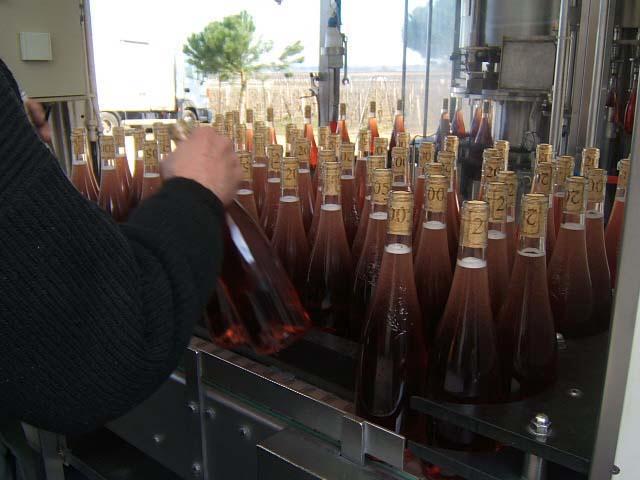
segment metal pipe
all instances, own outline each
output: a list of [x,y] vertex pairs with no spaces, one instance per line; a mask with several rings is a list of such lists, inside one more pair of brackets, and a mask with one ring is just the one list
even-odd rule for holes
[[601,96],[601,83],[606,43],[606,31],[609,7],[609,0],[600,0],[598,14],[596,36],[594,54],[593,66],[587,123],[585,146],[595,146],[597,140],[596,136],[598,120],[601,104],[600,100]]
[[549,142],[559,154],[560,152],[560,144],[562,140],[562,133],[565,101],[564,97],[565,87],[566,61],[568,18],[569,0],[561,0],[555,66],[552,105],[549,136]]
[[425,75],[424,109],[423,118],[423,130],[422,135],[427,136],[427,125],[429,102],[429,92],[430,70],[431,51],[432,25],[433,0],[429,0],[428,5],[429,5],[428,14],[428,25],[427,48]]
[[404,111],[406,87],[406,59],[408,40],[408,0],[405,0],[404,5],[404,17],[403,40],[402,70],[401,87],[401,97],[403,104],[403,113]]

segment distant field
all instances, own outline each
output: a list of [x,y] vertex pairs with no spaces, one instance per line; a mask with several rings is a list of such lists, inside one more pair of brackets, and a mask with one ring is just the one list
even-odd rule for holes
[[[368,114],[369,101],[376,100],[377,104],[380,134],[387,137],[390,133],[397,100],[401,95],[401,72],[381,72],[350,73],[350,85],[341,89],[341,101],[347,103],[347,122],[354,141],[359,126],[365,124]],[[286,79],[280,74],[270,74],[251,81],[247,90],[246,107],[255,109],[257,119],[265,119],[266,106],[273,106],[281,136],[284,132],[284,124],[291,122],[298,124],[303,122],[304,105],[312,104],[314,118],[317,114],[315,100],[310,97],[310,79],[308,74],[296,73],[292,79]],[[424,72],[407,72],[405,117],[406,127],[412,135],[422,133],[422,124],[424,108]],[[433,133],[436,129],[443,97],[449,96],[449,70],[431,71],[429,99],[428,133]],[[212,82],[208,91],[210,105],[214,112],[237,109],[240,89],[238,82],[224,82],[220,84]]]

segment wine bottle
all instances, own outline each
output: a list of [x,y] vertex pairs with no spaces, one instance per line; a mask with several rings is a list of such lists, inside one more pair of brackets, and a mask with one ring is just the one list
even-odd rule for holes
[[489,206],[489,216],[487,250],[487,268],[492,311],[496,322],[505,297],[509,282],[508,244],[506,226],[507,200],[507,184],[499,182],[489,182],[487,190],[487,199]]
[[250,152],[254,151],[253,150],[254,123],[254,113],[253,109],[245,109],[245,127],[246,135],[245,140],[246,144],[245,149]]
[[131,184],[130,195],[130,210],[136,207],[140,200],[142,189],[142,184],[144,176],[144,146],[146,138],[146,134],[144,128],[136,128],[133,133],[135,156],[134,171]]
[[312,247],[314,244],[319,223],[322,209],[321,209],[323,197],[323,188],[324,176],[323,172],[325,164],[335,162],[335,155],[332,148],[327,148],[327,149],[319,151],[319,170],[321,176],[316,191],[316,196],[314,204],[313,215],[312,222],[308,232],[308,239]]
[[[503,387],[496,334],[489,293],[486,254],[487,241],[488,205],[482,201],[467,201],[463,203],[460,244],[451,290],[430,351],[427,392],[433,398],[438,401],[467,404],[482,404],[495,402],[503,399]],[[433,434],[435,443],[441,447],[460,450],[485,450],[495,448],[495,442],[443,421],[438,421],[434,423]]]
[[635,109],[637,96],[638,84],[638,74],[640,68],[638,64],[635,64],[633,68],[633,78],[631,86],[629,93],[629,98],[625,108],[624,117],[623,127],[626,134],[630,135],[633,133],[633,129],[635,114]]
[[392,191],[390,195],[387,237],[376,289],[372,299],[362,337],[363,342],[356,383],[356,414],[415,441],[423,441],[425,433],[424,417],[408,407],[410,396],[425,394],[425,380],[424,375],[427,365],[427,358],[420,311],[414,279],[411,248],[412,192]]
[[328,162],[323,164],[323,183],[322,192],[323,200],[315,239],[312,246],[303,297],[303,302],[310,314],[313,323],[318,327],[341,336],[347,335],[349,306],[351,301],[350,295],[353,273],[352,261],[341,211],[340,166],[338,162]]
[[116,154],[116,172],[125,195],[127,199],[130,197],[130,193],[132,180],[132,176],[130,170],[126,152],[125,135],[125,131],[124,127],[114,127],[112,130],[115,144]]
[[100,140],[100,155],[102,164],[100,189],[98,199],[98,205],[110,215],[117,222],[121,222],[126,219],[128,204],[128,199],[124,194],[116,169],[116,158],[114,137],[110,136],[102,136]]
[[336,133],[340,136],[342,143],[350,143],[349,135],[346,123],[346,103],[339,103],[339,119],[337,125]]
[[268,160],[266,156],[265,141],[265,136],[264,131],[255,131],[253,137],[253,151],[252,174],[252,186],[254,194],[257,215],[260,215],[264,206],[266,194],[267,174],[267,164]]
[[451,134],[451,130],[449,108],[449,98],[444,98],[442,103],[442,107],[438,127],[436,133],[436,143],[438,151],[443,150],[444,148],[444,141],[445,137]]
[[318,130],[318,145],[319,149],[327,149],[328,147],[328,141],[330,133],[330,128],[327,126],[320,126]]
[[274,120],[274,112],[273,107],[267,107],[267,138],[268,144],[278,144],[275,125]]
[[417,227],[423,217],[422,212],[425,188],[425,165],[429,163],[435,162],[435,143],[429,142],[422,142],[419,147],[418,160],[418,175],[415,175],[415,181],[414,185],[415,197],[414,196],[415,203],[413,225],[414,238],[416,233]]
[[308,163],[307,169],[308,168],[312,171],[316,170],[318,159],[318,147],[316,143],[314,134],[313,130],[312,117],[312,110],[310,105],[306,105],[304,110],[304,114],[305,118],[304,122],[303,137],[309,141],[310,149]]
[[285,126],[285,156],[295,156],[294,147],[294,141],[298,136],[297,132],[297,128],[294,124],[290,123]]
[[500,182],[505,183],[507,187],[507,201],[506,222],[507,248],[509,267],[509,275],[512,272],[518,240],[516,232],[515,212],[516,210],[516,201],[518,186],[518,181],[516,173],[512,171],[505,170],[498,173],[497,181]]
[[375,138],[379,137],[378,129],[378,125],[376,115],[376,102],[371,100],[369,107],[369,112],[368,127],[370,142],[370,151],[374,151],[374,144]]
[[357,208],[355,194],[355,178],[353,174],[353,170],[355,157],[355,145],[351,143],[342,143],[339,148],[340,152],[341,176],[340,178],[341,186],[342,213],[348,242],[351,249],[352,244],[357,231],[360,220],[360,216]]
[[159,142],[153,141],[145,141],[143,146],[144,168],[141,190],[140,201],[142,201],[154,195],[162,186],[162,180],[160,172],[159,160],[160,150]]
[[425,191],[424,215],[420,227],[422,232],[416,249],[414,266],[416,286],[423,319],[423,329],[425,345],[430,344],[435,335],[437,327],[447,302],[452,280],[452,269],[450,261],[446,225],[446,208],[448,184],[447,178],[442,175],[429,175],[426,180]]
[[451,100],[452,104],[452,109],[455,113],[452,121],[451,126],[452,133],[461,139],[467,137],[467,134],[464,119],[464,113],[462,110],[462,101],[457,105],[457,98],[453,96]]
[[604,205],[607,180],[606,170],[598,168],[591,168],[587,180],[586,234],[586,247],[589,270],[593,293],[593,323],[597,331],[606,331],[609,327],[611,313],[612,295],[610,270],[607,260],[604,237]]
[[559,232],[561,222],[565,192],[566,180],[568,177],[573,175],[575,164],[574,156],[564,155],[558,157],[556,163],[556,171],[553,194],[554,229],[556,236]]
[[[405,128],[403,110],[403,101],[398,98],[396,111],[394,117],[394,121],[390,141],[389,146],[390,152],[394,147],[399,146],[396,138],[396,134],[405,132]],[[392,160],[389,156],[389,162]]]
[[489,100],[484,100],[482,107],[482,116],[474,141],[475,144],[480,146],[484,149],[492,146],[494,142],[491,131],[490,114],[491,105]]
[[545,244],[544,240],[548,205],[547,197],[540,194],[526,194],[523,199],[518,244],[518,249],[506,299],[498,319],[498,338],[500,347],[503,381],[512,401],[535,395],[556,381],[557,347],[555,326],[549,299],[547,279]]
[[548,273],[550,300],[557,331],[563,334],[565,338],[576,338],[592,334],[595,330],[592,317],[593,307],[593,294],[586,250],[585,223],[585,200],[586,178],[573,176],[567,179],[566,194],[563,211],[563,217],[556,246],[548,266]]
[[257,210],[254,191],[253,170],[253,166],[251,160],[251,155],[246,151],[236,152],[242,168],[242,176],[239,190],[237,192],[237,200],[247,211],[256,222],[258,222],[259,216]]
[[477,199],[480,200],[484,200],[485,198],[487,187],[489,183],[496,180],[498,172],[503,169],[503,161],[501,155],[496,148],[486,148],[483,153],[483,157],[480,186]]
[[457,136],[453,135],[449,135],[445,137],[444,144],[444,150],[454,154],[454,160],[452,166],[452,176],[453,190],[454,194],[451,200],[455,202],[456,222],[458,224],[460,223],[459,206],[459,199],[460,193],[459,189],[458,172],[457,163],[458,165],[459,140]]
[[305,227],[305,231],[309,231],[314,213],[315,194],[313,188],[309,165],[310,154],[311,150],[311,145],[308,139],[304,138],[296,138],[294,141],[294,155],[298,161],[299,169],[298,183],[299,195],[302,207],[303,223]]
[[581,170],[580,175],[586,178],[590,177],[589,176],[589,171],[594,168],[599,168],[600,152],[599,148],[595,147],[587,147],[582,149],[582,157]]
[[630,163],[629,159],[621,159],[618,164],[618,180],[614,202],[605,232],[605,243],[608,262],[611,274],[611,285],[615,288],[616,283],[618,262],[622,236],[622,229],[624,220],[624,216],[627,186]]
[[386,156],[378,155],[372,155],[367,158],[367,194],[365,197],[365,205],[360,215],[360,220],[356,234],[354,238],[351,251],[354,265],[357,265],[365,241],[372,205],[372,189],[374,178],[374,172],[378,169],[384,169],[386,162]]
[[500,154],[504,162],[504,166],[500,170],[509,170],[509,156],[510,146],[509,141],[505,140],[496,140],[494,143],[494,147]]
[[379,156],[373,156],[369,159],[375,159],[380,164],[380,168],[376,168],[372,173],[372,188],[370,214],[360,256],[357,261],[354,276],[354,280],[349,327],[349,337],[354,341],[360,342],[368,306],[375,290],[385,245],[388,215],[387,208],[389,194],[391,190],[392,174],[391,170],[383,168],[387,157]]
[[475,141],[482,119],[483,109],[483,104],[480,100],[474,110],[474,113],[471,124],[469,137],[470,137],[472,141]]
[[73,148],[73,154],[72,167],[70,181],[79,192],[86,198],[94,202],[98,201],[98,188],[94,183],[93,178],[89,170],[91,168],[87,160],[88,157],[87,152],[86,130],[80,127],[72,132],[71,140]]
[[[423,200],[421,211],[417,217],[418,222],[414,227],[413,233],[414,249],[414,255],[416,254],[423,228],[422,227],[423,222],[426,215],[425,205]],[[435,162],[425,164],[425,180],[422,197],[424,198],[426,194],[426,179],[433,175],[442,175],[446,177],[443,164]]]
[[283,150],[282,145],[272,144],[267,145],[268,173],[266,195],[265,204],[260,219],[260,223],[266,236],[271,239],[277,222],[277,215],[280,202],[281,192],[281,165],[283,154]]
[[272,239],[272,245],[294,286],[301,292],[304,288],[307,276],[308,259],[310,250],[303,224],[301,203],[298,193],[298,184],[299,166],[296,157],[285,157],[282,162],[281,172],[281,194],[276,223]]
[[358,155],[356,161],[355,173],[356,193],[356,204],[359,214],[365,208],[367,191],[367,158],[369,155],[369,134],[367,129],[361,129],[358,136]]
[[443,173],[447,178],[449,182],[449,186],[447,194],[447,220],[446,224],[447,228],[447,235],[449,246],[451,265],[455,265],[458,248],[459,234],[459,226],[457,222],[457,217],[455,195],[453,188],[453,182],[452,175],[455,158],[453,153],[445,151],[440,151],[437,156],[438,162],[443,165]]
[[404,147],[394,147],[391,153],[392,159],[392,171],[393,175],[392,190],[398,190],[409,191],[410,187],[408,175],[408,149]]
[[556,238],[554,226],[553,197],[552,192],[552,188],[554,184],[554,176],[555,165],[550,162],[543,162],[539,161],[536,166],[535,173],[531,189],[531,193],[537,193],[546,195],[549,201],[549,206],[547,210],[547,226],[545,230],[546,234],[546,253],[548,262],[551,260],[556,242]]

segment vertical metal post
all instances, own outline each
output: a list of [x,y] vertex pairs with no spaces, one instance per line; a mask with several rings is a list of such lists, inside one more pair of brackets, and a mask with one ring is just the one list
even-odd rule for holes
[[429,92],[430,70],[431,51],[432,25],[433,0],[428,0],[428,27],[427,46],[427,50],[425,72],[425,87],[424,102],[423,125],[423,130],[422,135],[427,136],[427,125],[429,101]]
[[403,39],[403,45],[402,66],[401,89],[401,96],[403,107],[403,114],[405,109],[406,82],[406,61],[408,41],[408,0],[404,0],[404,16]]
[[562,133],[563,125],[565,98],[564,97],[565,87],[566,59],[568,19],[569,0],[561,0],[556,54],[553,91],[553,99],[550,123],[549,142],[554,148],[557,153],[561,152]]
[[601,82],[605,52],[608,14],[609,10],[609,0],[600,0],[599,4],[593,66],[587,123],[585,146],[593,146],[597,140],[596,136],[598,119],[601,106]]

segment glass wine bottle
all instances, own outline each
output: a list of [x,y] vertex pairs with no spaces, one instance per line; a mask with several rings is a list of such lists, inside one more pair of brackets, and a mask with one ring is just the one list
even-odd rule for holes
[[253,137],[253,154],[252,173],[253,189],[257,214],[261,213],[264,205],[266,196],[267,174],[267,164],[268,160],[266,156],[265,141],[264,131],[255,131]]
[[336,160],[334,152],[332,148],[328,148],[325,150],[319,150],[319,165],[320,177],[316,192],[312,222],[308,232],[308,236],[311,247],[314,244],[322,210],[321,208],[323,199],[323,191],[324,175],[323,173],[324,165],[328,163],[335,162]]
[[[395,146],[399,146],[397,142],[396,134],[405,132],[405,128],[403,110],[403,101],[398,98],[396,111],[394,117],[394,121],[390,141],[389,146],[390,152]],[[389,162],[391,159],[389,156]]]
[[415,280],[423,321],[423,330],[426,345],[430,344],[435,335],[437,327],[447,302],[452,280],[452,271],[449,254],[446,225],[446,208],[448,184],[447,178],[442,175],[429,175],[426,180],[425,191],[424,215],[420,227],[422,231],[417,245],[414,264]]
[[425,188],[425,165],[431,163],[435,162],[435,143],[429,142],[422,142],[419,147],[418,160],[418,175],[415,175],[414,192],[415,190],[415,201],[413,225],[414,241],[418,224],[421,223],[423,216],[422,212]]
[[[389,154],[388,146],[389,142],[388,138],[384,137],[377,137],[372,140],[373,146],[372,155],[384,155],[387,159]],[[391,162],[389,162],[388,165],[391,166]]]
[[459,233],[459,225],[457,221],[458,215],[456,209],[455,193],[453,189],[453,180],[452,175],[455,158],[453,153],[445,151],[440,151],[437,156],[438,162],[443,165],[443,173],[447,178],[449,182],[449,186],[447,194],[447,220],[446,224],[447,230],[447,236],[449,245],[450,257],[452,268],[455,264],[458,249]]
[[315,171],[317,166],[318,158],[318,147],[316,143],[313,129],[312,118],[312,110],[310,105],[305,106],[304,114],[305,118],[304,123],[303,137],[308,140],[310,147],[309,158],[308,162],[308,167],[311,171]]
[[555,165],[550,162],[539,162],[536,165],[534,178],[532,182],[531,193],[537,193],[546,195],[549,201],[549,206],[547,210],[547,226],[545,230],[546,234],[546,253],[548,262],[551,260],[556,242],[556,238],[554,225],[553,196],[554,175]]
[[146,138],[146,134],[144,128],[136,128],[133,133],[135,157],[134,170],[130,192],[130,208],[132,209],[136,207],[140,200],[144,175],[144,146]]
[[592,317],[593,307],[593,294],[586,249],[585,222],[585,200],[586,178],[573,176],[567,179],[566,192],[561,226],[554,252],[548,266],[548,273],[550,300],[552,310],[557,330],[567,339],[581,337],[593,334],[595,330]]
[[549,299],[547,279],[545,244],[545,234],[548,203],[547,198],[540,194],[526,194],[522,202],[518,249],[506,299],[498,319],[498,338],[502,363],[502,373],[505,386],[511,400],[517,400],[531,396],[541,392],[555,381],[556,376],[557,350],[556,331]]
[[483,105],[482,101],[479,101],[476,107],[475,107],[470,129],[469,135],[472,141],[474,141],[477,135],[482,120],[483,114]]
[[130,197],[132,178],[126,151],[125,136],[125,131],[124,127],[114,127],[112,130],[115,143],[116,153],[116,171],[120,182],[124,191],[126,198]]
[[452,133],[461,139],[466,138],[467,134],[464,119],[464,113],[462,109],[462,100],[458,106],[457,104],[457,98],[453,97],[451,100],[452,104],[452,109],[455,113],[451,126]]
[[144,159],[144,169],[141,189],[140,202],[154,195],[162,186],[162,180],[160,172],[159,160],[160,150],[159,142],[151,141],[145,141],[143,153]]
[[387,209],[389,193],[391,190],[392,174],[391,170],[383,168],[387,157],[373,156],[369,159],[378,159],[381,166],[372,171],[372,188],[370,214],[360,256],[357,261],[355,270],[349,328],[349,337],[354,341],[360,342],[368,307],[375,290],[385,245],[388,215]]
[[340,137],[342,143],[350,143],[350,139],[346,123],[346,103],[339,103],[339,119],[337,125],[336,132]]
[[518,181],[516,173],[512,171],[505,170],[498,173],[497,181],[500,182],[505,183],[507,187],[507,200],[506,223],[507,247],[509,267],[509,274],[511,274],[515,257],[518,240],[516,230],[517,232],[515,217],[516,213],[516,200],[518,188]]
[[556,173],[554,185],[553,196],[554,227],[555,234],[558,235],[561,222],[565,193],[566,179],[574,174],[575,160],[574,156],[564,155],[558,157],[556,163]]
[[589,176],[589,171],[594,168],[599,168],[600,154],[599,148],[595,147],[585,147],[582,151],[582,158],[580,175],[586,178],[590,177]]
[[633,129],[635,114],[635,109],[637,96],[638,84],[638,77],[640,65],[636,64],[633,69],[633,78],[628,101],[625,108],[624,117],[623,127],[625,132],[629,135],[633,134]]
[[612,125],[620,125],[618,98],[618,84],[617,63],[612,62],[610,69],[610,73],[607,92],[605,102],[605,107],[609,109],[608,120]]
[[376,114],[376,102],[371,100],[369,107],[369,112],[368,127],[370,143],[370,151],[374,151],[374,144],[375,138],[379,138],[378,128],[378,124]]
[[442,103],[442,107],[438,127],[436,133],[436,143],[438,151],[444,150],[444,141],[445,137],[451,134],[451,130],[449,108],[449,98],[444,98]]
[[358,155],[356,159],[355,175],[356,191],[356,204],[359,214],[365,208],[367,191],[367,158],[369,155],[369,135],[367,129],[361,129],[358,136]]
[[277,215],[280,202],[281,192],[281,165],[283,154],[283,149],[281,145],[273,144],[267,145],[268,173],[266,195],[265,205],[260,218],[260,223],[266,236],[271,239],[277,222]]
[[616,283],[618,262],[622,236],[622,229],[624,220],[625,202],[630,163],[629,159],[621,159],[618,164],[618,180],[614,203],[608,221],[605,233],[605,243],[608,262],[611,274],[611,285],[615,288]]
[[308,259],[310,250],[303,224],[301,203],[298,193],[298,183],[299,167],[297,159],[293,157],[285,157],[282,162],[281,173],[281,194],[276,223],[272,239],[272,245],[290,279],[299,292],[303,291],[307,277]]
[[246,144],[245,149],[250,152],[254,151],[253,150],[254,122],[254,113],[253,109],[247,108],[245,111],[245,118],[246,140]]
[[408,175],[408,149],[404,147],[394,147],[391,154],[392,158],[392,166],[391,166],[393,174],[392,190],[410,191],[410,187]]
[[351,301],[350,293],[352,284],[353,267],[341,210],[340,173],[340,165],[336,162],[328,162],[323,165],[323,182],[322,193],[323,199],[316,236],[311,250],[306,282],[303,292],[303,302],[310,314],[313,323],[318,327],[341,336],[347,335],[349,306]]
[[425,434],[424,417],[409,408],[410,396],[425,394],[425,372],[427,365],[427,357],[422,328],[422,319],[415,286],[412,259],[411,237],[413,196],[411,192],[393,190],[390,194],[387,236],[376,289],[370,305],[362,337],[363,342],[356,380],[356,414],[415,441],[423,441]]
[[354,161],[355,157],[355,145],[351,143],[342,143],[340,146],[340,153],[341,175],[340,180],[341,186],[342,214],[349,245],[351,249],[360,221],[360,216],[357,208],[355,194],[355,178],[353,174]]
[[483,156],[480,185],[477,198],[479,200],[485,200],[486,191],[489,183],[496,180],[499,171],[503,169],[503,161],[501,155],[496,148],[491,147],[485,149],[483,152]]
[[351,251],[354,265],[357,265],[360,257],[367,232],[370,215],[372,211],[372,192],[374,177],[374,173],[377,169],[381,169],[385,168],[386,162],[386,156],[378,155],[372,155],[367,158],[367,194],[365,197],[365,205],[360,215],[360,221],[353,242]]
[[611,313],[612,295],[610,270],[607,260],[604,237],[604,205],[607,179],[606,170],[598,168],[592,168],[587,179],[586,235],[586,246],[590,277],[593,291],[593,322],[597,331],[606,331],[609,327]]
[[294,155],[298,161],[299,169],[298,183],[299,195],[302,207],[303,223],[305,227],[305,231],[309,231],[314,213],[315,194],[313,188],[309,164],[311,145],[308,139],[304,138],[295,138],[293,147]]
[[487,267],[491,305],[495,320],[497,320],[507,292],[509,280],[508,244],[506,227],[507,201],[507,184],[499,182],[489,182],[487,190],[487,199],[489,206],[489,216],[487,250]]
[[[329,135],[331,134],[329,126],[322,126],[318,128],[318,152],[329,149]],[[314,192],[318,192],[319,185],[322,181],[321,164],[320,154],[318,154],[318,164],[313,172],[312,180],[313,190]],[[320,205],[320,201],[314,204],[314,213],[316,212],[315,205],[317,205],[319,210]],[[315,197],[321,200],[321,197],[316,194],[315,193]]]
[[242,168],[242,177],[239,190],[237,192],[237,200],[247,211],[256,222],[259,222],[259,216],[257,210],[254,191],[253,168],[250,152],[245,151],[236,152]]
[[102,136],[100,140],[100,154],[102,166],[100,188],[98,199],[98,205],[110,215],[117,223],[126,220],[128,205],[128,197],[125,196],[120,181],[117,174],[115,146],[114,138],[111,136]]
[[459,225],[460,220],[459,210],[459,201],[460,193],[459,189],[458,168],[459,138],[454,135],[449,135],[445,137],[444,144],[444,150],[454,154],[454,160],[452,166],[452,181],[454,194],[452,200],[455,201],[456,220]]
[[88,162],[86,132],[84,128],[81,128],[73,130],[71,138],[73,149],[73,154],[72,167],[70,181],[79,192],[87,199],[94,202],[98,201],[98,188],[94,183],[93,178],[89,170],[91,167]]
[[[423,189],[423,196],[422,194],[423,201],[421,211],[417,217],[418,222],[414,226],[413,234],[414,248],[414,256],[417,252],[423,228],[422,228],[426,213],[424,200],[426,193],[426,179],[433,175],[441,175],[446,177],[444,170],[444,167],[441,163],[435,162],[425,164],[424,168],[425,174],[425,181]],[[448,210],[446,212],[448,215]],[[445,226],[446,228],[446,221]]]
[[[437,401],[467,404],[484,404],[499,401],[503,398],[503,387],[495,327],[489,294],[486,252],[487,243],[488,205],[482,201],[467,201],[463,203],[460,244],[451,290],[430,351],[427,392]],[[495,448],[495,442],[443,421],[435,421],[433,427],[433,438],[436,445],[446,448],[461,450],[485,450]]]
[[274,118],[274,112],[273,107],[267,107],[267,138],[268,144],[278,144],[275,125]]

